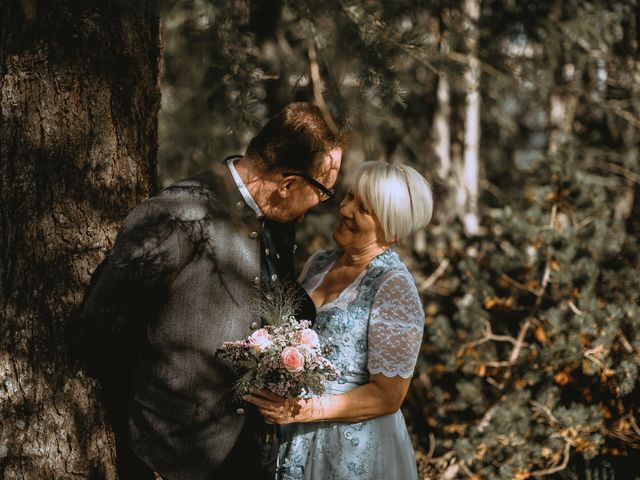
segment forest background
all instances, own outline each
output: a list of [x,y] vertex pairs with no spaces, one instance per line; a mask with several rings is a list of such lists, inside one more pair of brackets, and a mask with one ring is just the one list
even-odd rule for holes
[[[201,171],[228,154],[240,153],[261,124],[288,102],[305,99],[319,105],[334,128],[348,132],[342,180],[364,159],[412,165],[431,181],[437,198],[433,223],[398,247],[416,280],[427,313],[424,341],[411,389],[403,408],[414,442],[422,479],[636,478],[640,445],[638,369],[640,365],[640,5],[637,0],[589,1],[566,0],[313,1],[178,0],[132,6],[122,2],[53,2],[48,6],[34,0],[2,4],[0,159],[2,163],[2,342],[0,346],[0,468],[4,478],[114,478],[113,441],[92,381],[84,374],[65,335],[94,268],[105,255],[127,210],[161,187]],[[338,201],[312,209],[298,230],[300,263],[316,249],[329,247]]]

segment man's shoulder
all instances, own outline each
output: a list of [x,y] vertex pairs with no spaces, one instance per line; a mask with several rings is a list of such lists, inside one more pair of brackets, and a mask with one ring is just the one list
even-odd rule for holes
[[218,185],[213,173],[209,171],[205,171],[191,177],[174,182],[161,190],[155,195],[151,199],[157,198],[163,200],[172,200],[203,201],[205,202],[217,196]]
[[198,196],[208,194],[217,190],[218,186],[218,181],[215,174],[211,171],[204,171],[190,177],[172,183],[161,190],[157,195],[169,195],[173,194]]
[[171,184],[138,205],[129,213],[125,223],[137,223],[140,219],[152,217],[186,221],[196,221],[203,220],[214,211],[219,210],[215,183],[209,178],[210,172],[204,172],[197,175]]
[[214,164],[211,169],[199,173],[191,177],[173,183],[163,189],[150,199],[169,205],[183,205],[187,204],[192,206],[199,205],[213,211],[223,212],[227,211],[234,200],[234,193],[238,197],[237,187],[231,185],[232,181],[228,168],[225,164]]

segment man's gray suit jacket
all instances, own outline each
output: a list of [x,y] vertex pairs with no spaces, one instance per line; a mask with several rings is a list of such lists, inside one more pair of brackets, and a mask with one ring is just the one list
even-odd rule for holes
[[[244,339],[260,324],[252,301],[261,272],[260,249],[261,222],[243,200],[225,164],[218,164],[211,172],[174,184],[134,208],[127,217],[110,253],[94,276],[83,307],[82,320],[95,326],[94,343],[102,345],[94,353],[113,357],[116,363],[131,354],[131,377],[128,407],[128,438],[132,450],[158,473],[169,480],[217,478],[215,473],[239,438],[250,409],[234,402],[231,391],[233,376],[229,366],[216,358],[216,351],[224,341]],[[127,331],[130,351],[119,353],[118,336]],[[245,462],[258,462],[257,452],[245,451]],[[128,381],[124,372],[122,382]]]

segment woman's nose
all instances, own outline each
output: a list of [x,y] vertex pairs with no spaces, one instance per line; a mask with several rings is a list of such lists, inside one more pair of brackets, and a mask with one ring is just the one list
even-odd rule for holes
[[351,216],[352,210],[351,206],[353,205],[353,199],[346,198],[341,202],[339,212],[342,216],[349,217]]

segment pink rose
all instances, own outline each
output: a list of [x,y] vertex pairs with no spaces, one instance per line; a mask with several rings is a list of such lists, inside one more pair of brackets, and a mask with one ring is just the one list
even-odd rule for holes
[[289,346],[284,348],[281,354],[281,358],[285,368],[289,371],[294,372],[301,371],[304,366],[304,358],[301,352],[293,347]]
[[317,334],[313,329],[306,328],[301,331],[300,336],[300,343],[314,349],[319,347],[320,343],[319,338]]
[[254,350],[261,352],[268,348],[272,343],[271,337],[266,329],[262,328],[255,331],[248,339],[249,342]]

